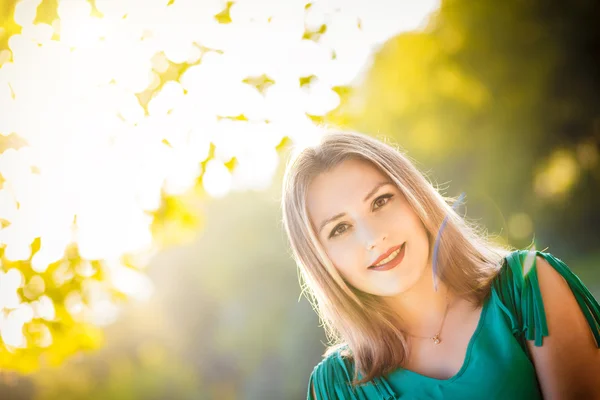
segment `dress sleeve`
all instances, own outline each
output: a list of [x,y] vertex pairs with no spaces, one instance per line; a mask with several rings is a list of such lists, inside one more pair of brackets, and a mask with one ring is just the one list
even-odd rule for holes
[[328,356],[316,366],[310,376],[308,388],[307,400],[336,399],[357,399],[349,383],[352,381],[352,376],[346,364],[341,356],[337,352]]
[[336,351],[328,356],[316,366],[310,376],[308,387],[307,400],[332,400],[336,399],[343,400],[391,400],[395,399],[393,392],[388,384],[384,380],[376,379],[374,383],[370,382],[356,387],[352,387],[353,373],[352,363]]
[[511,321],[513,335],[530,340],[535,340],[535,346],[542,346],[544,336],[548,336],[548,330],[545,312],[539,285],[535,261],[538,255],[542,257],[565,279],[582,311],[595,338],[598,347],[600,347],[600,307],[598,302],[577,276],[569,268],[564,262],[550,254],[538,251],[518,250],[507,256],[499,274],[493,285],[493,293],[499,297],[501,307]]

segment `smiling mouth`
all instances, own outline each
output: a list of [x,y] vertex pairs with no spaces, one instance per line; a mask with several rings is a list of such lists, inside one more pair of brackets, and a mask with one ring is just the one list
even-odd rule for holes
[[368,267],[369,270],[380,271],[385,271],[393,268],[400,264],[404,257],[405,253],[406,241],[401,246],[401,247],[389,255],[386,259],[382,260],[379,264]]

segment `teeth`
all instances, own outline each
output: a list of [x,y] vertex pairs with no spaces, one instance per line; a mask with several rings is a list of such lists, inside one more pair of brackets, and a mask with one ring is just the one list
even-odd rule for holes
[[383,260],[378,264],[374,265],[376,266],[379,266],[385,264],[395,258],[399,253],[401,249],[401,248],[395,251],[389,256]]

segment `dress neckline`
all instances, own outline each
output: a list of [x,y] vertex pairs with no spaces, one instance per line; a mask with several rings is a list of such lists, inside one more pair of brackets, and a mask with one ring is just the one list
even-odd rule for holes
[[426,380],[433,381],[439,384],[447,384],[454,381],[464,374],[469,364],[473,347],[477,337],[482,329],[487,312],[488,307],[492,296],[491,292],[486,298],[483,303],[477,326],[468,343],[464,359],[461,367],[456,374],[446,379],[439,379],[400,367],[388,375],[388,380],[392,375],[399,374],[407,374],[419,377]]

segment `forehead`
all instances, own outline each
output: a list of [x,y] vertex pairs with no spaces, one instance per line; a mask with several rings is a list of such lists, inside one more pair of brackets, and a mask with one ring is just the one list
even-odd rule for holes
[[310,218],[313,224],[318,224],[322,220],[342,212],[348,212],[351,208],[362,204],[365,196],[377,184],[389,180],[387,176],[369,162],[361,160],[346,160],[332,169],[317,176],[309,185],[307,197],[307,206]]

